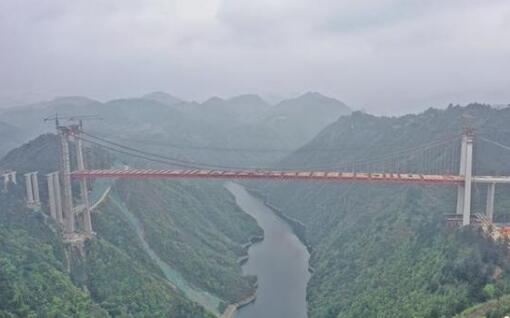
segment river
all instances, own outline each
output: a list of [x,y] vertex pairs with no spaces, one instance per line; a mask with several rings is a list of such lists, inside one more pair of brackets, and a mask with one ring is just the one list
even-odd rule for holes
[[254,218],[264,231],[264,240],[250,247],[248,253],[249,259],[243,267],[243,273],[257,275],[258,279],[257,297],[255,302],[240,309],[236,314],[236,318],[307,318],[306,291],[306,286],[310,276],[308,269],[309,254],[306,248],[293,232],[290,226],[278,216],[259,199],[249,194],[243,186],[229,182],[225,186],[234,196],[239,207]]

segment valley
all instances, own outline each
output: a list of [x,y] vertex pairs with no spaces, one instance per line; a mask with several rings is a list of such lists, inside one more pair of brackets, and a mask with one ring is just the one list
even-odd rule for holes
[[131,1],[48,0],[40,1],[0,0],[0,318],[510,318],[510,0],[443,1],[433,0],[328,1],[178,0]]
[[287,318],[307,318],[306,291],[306,286],[310,276],[308,266],[309,255],[307,249],[299,240],[289,225],[266,206],[261,200],[256,198],[240,185],[233,183],[227,183],[226,188],[235,196],[237,204],[247,213],[255,218],[264,231],[264,240],[250,247],[248,254],[249,258],[243,266],[243,273],[257,275],[257,289],[255,301],[242,307],[236,316],[238,318],[274,317]]
[[[456,212],[456,183],[465,182],[464,178],[436,186],[433,177],[440,169],[459,169],[457,161],[461,141],[434,142],[463,130],[463,116],[468,114],[477,120],[472,124],[477,132],[495,143],[481,143],[477,138],[473,171],[476,175],[510,175],[506,159],[510,156],[497,145],[504,144],[510,135],[503,123],[510,119],[508,109],[496,109],[486,105],[455,106],[442,110],[431,109],[416,115],[387,118],[356,112],[339,117],[329,125],[324,118],[324,128],[314,136],[307,131],[310,141],[302,145],[286,140],[285,152],[278,148],[280,139],[276,137],[270,145],[257,142],[267,137],[245,135],[220,143],[227,130],[193,131],[194,136],[186,141],[191,147],[164,147],[166,140],[138,131],[136,134],[119,122],[108,127],[110,137],[96,137],[107,130],[85,135],[85,159],[89,168],[116,169],[118,177],[102,180],[100,175],[90,184],[92,203],[102,198],[92,213],[93,238],[83,240],[83,245],[62,241],[62,227],[49,217],[48,189],[40,180],[41,210],[25,208],[24,181],[11,185],[1,201],[6,236],[19,227],[19,236],[9,238],[11,246],[0,257],[4,263],[25,253],[18,242],[42,240],[50,259],[18,259],[17,270],[1,273],[12,293],[3,312],[12,313],[17,310],[15,290],[23,290],[27,300],[22,310],[41,316],[50,311],[63,311],[55,301],[40,309],[34,299],[42,296],[34,294],[22,284],[31,284],[23,279],[25,264],[37,263],[41,287],[48,284],[47,262],[81,301],[69,310],[98,317],[136,316],[209,317],[234,314],[233,308],[256,296],[255,301],[242,307],[234,316],[240,318],[263,317],[446,317],[461,313],[465,309],[510,291],[510,266],[508,251],[502,242],[491,242],[477,232],[476,227],[447,228],[444,216]],[[0,162],[2,170],[14,170],[20,174],[38,170],[41,177],[58,169],[58,137],[47,133],[9,152]],[[178,178],[145,180],[122,177],[121,174],[135,173],[133,166],[146,173],[169,170],[211,174],[229,173],[213,167],[243,166],[249,173],[237,183],[228,183],[225,189],[223,179],[187,179],[185,173]],[[371,174],[368,165],[362,166],[362,158],[385,158],[388,151],[398,153],[402,158],[371,165],[373,171],[417,171],[422,180],[415,183],[408,173],[393,174],[401,182],[381,179],[381,173]],[[504,223],[510,218],[508,191],[504,185],[498,185],[495,197],[495,222]],[[484,211],[487,192],[483,184],[473,182],[473,214]],[[339,162],[357,162],[356,168],[366,172],[335,172],[337,180],[320,169],[333,172]],[[255,115],[241,112],[230,127],[249,125],[245,121]],[[132,156],[133,150],[140,149],[138,141],[129,138],[145,138],[143,157]],[[78,179],[72,181],[73,200],[80,203]],[[190,140],[217,140],[208,146],[196,146]],[[303,169],[310,174],[308,181],[291,169]],[[76,160],[76,145],[70,139],[71,161]],[[121,109],[141,101],[114,102]],[[255,97],[240,97],[241,102],[260,103]],[[161,125],[166,112],[149,120]],[[318,95],[308,94],[304,99],[313,105]],[[354,177],[374,179],[371,182],[352,182]],[[274,174],[272,182],[256,176]],[[179,127],[166,127],[179,137]],[[185,163],[198,168],[189,170],[178,165]],[[205,161],[212,166],[198,170]],[[185,142],[184,139],[174,139],[171,144]],[[20,215],[32,222],[20,222]],[[257,243],[255,238],[263,236],[265,240]],[[54,292],[44,296],[54,300]],[[159,152],[159,161],[151,160]],[[299,126],[299,116],[292,119]],[[282,137],[286,132],[273,132]],[[150,96],[160,99],[167,95]]]

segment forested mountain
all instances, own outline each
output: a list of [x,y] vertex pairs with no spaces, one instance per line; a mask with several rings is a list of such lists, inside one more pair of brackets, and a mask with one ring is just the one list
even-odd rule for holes
[[[0,236],[2,244],[0,251],[0,300],[0,317],[56,317],[60,316],[77,317],[129,317],[155,315],[174,317],[214,317],[184,297],[155,270],[148,267],[143,257],[138,259],[131,257],[108,241],[100,239],[87,243],[86,250],[86,264],[79,276],[87,278],[83,287],[79,278],[75,277],[79,271],[76,265],[70,265],[76,256],[66,250],[55,224],[38,212],[33,212],[23,208],[23,188],[14,186],[8,194],[0,193]],[[140,247],[132,246],[133,251]]]
[[[54,312],[99,317],[137,317],[152,314],[174,317],[209,317],[255,292],[256,278],[242,274],[238,261],[246,255],[246,244],[263,233],[253,219],[238,208],[232,197],[219,182],[148,181],[144,182],[121,180],[93,184],[92,189],[113,188],[107,198],[93,214],[93,226],[98,236],[85,244],[82,255],[61,243],[58,227],[41,213],[29,211],[23,207],[23,179],[1,197],[0,223],[0,281],[4,285],[0,316],[47,316]],[[248,182],[285,216],[302,224],[296,231],[312,250],[310,265],[314,273],[308,285],[309,318],[354,317],[450,317],[476,304],[510,292],[510,255],[502,242],[491,242],[474,228],[454,229],[445,227],[444,216],[454,212],[456,188],[451,186],[389,185],[317,183],[274,183]],[[508,146],[510,138],[510,108],[492,108],[486,105],[451,106],[444,110],[430,109],[420,114],[397,117],[380,117],[358,112],[336,118],[349,110],[341,103],[313,92],[272,106],[253,94],[226,100],[215,98],[201,104],[176,100],[160,92],[147,97],[118,100],[103,103],[81,98],[58,99],[54,104],[32,106],[28,117],[23,116],[23,109],[0,114],[10,123],[30,125],[45,112],[97,113],[103,120],[87,122],[87,131],[154,151],[199,161],[239,164],[249,162],[257,166],[278,158],[275,168],[335,167],[339,163],[380,157],[461,133],[468,119],[475,132],[475,174],[510,175],[510,153],[482,140],[483,137]],[[56,135],[46,134],[8,153],[0,162],[0,169],[15,169],[20,173],[40,170],[43,207],[47,196],[42,174],[55,170],[58,161]],[[150,164],[109,154],[89,144],[86,153],[89,166],[98,168],[123,163],[135,166],[146,166]],[[498,185],[496,199],[496,221],[510,222],[510,189]],[[278,150],[295,148],[330,122],[328,126],[295,152],[282,158],[286,152],[265,156],[246,152],[242,148]],[[473,211],[483,213],[486,189],[476,184],[473,190]],[[425,159],[431,162],[445,162],[447,154],[438,153]],[[45,129],[40,121],[31,132]],[[309,114],[309,105],[314,105],[318,114]],[[240,147],[233,154],[222,147]]]
[[[318,134],[323,128],[337,120],[338,116],[349,114],[350,110],[345,104],[335,99],[324,96],[316,92],[310,92],[296,98],[285,100],[279,103],[272,108],[259,125],[258,129],[264,130],[272,127],[277,130],[279,134],[284,135],[288,143],[295,146],[299,146],[305,144]],[[299,122],[299,126],[294,124]],[[314,106],[312,109],[310,105]]]
[[45,122],[43,119],[57,113],[76,114],[77,111],[81,115],[84,108],[92,107],[99,104],[99,102],[83,97],[66,97],[62,98],[57,98],[48,102],[43,102],[22,106],[15,107],[10,109],[0,110],[0,120],[8,124],[7,131],[3,130],[0,123],[0,135],[0,157],[2,157],[9,151],[36,137],[45,132],[54,132],[54,123],[52,126],[51,122]]
[[[343,317],[450,317],[469,306],[495,296],[487,291],[495,289],[500,293],[510,293],[510,269],[507,249],[489,242],[474,229],[450,230],[444,224],[444,215],[454,213],[456,188],[447,186],[430,186],[347,184],[283,183],[258,186],[271,204],[280,208],[283,214],[304,224],[306,231],[301,234],[313,250],[310,264],[314,271],[308,286],[309,318]],[[452,106],[445,110],[430,109],[420,114],[397,117],[378,117],[358,112],[342,117],[322,131],[315,139],[277,165],[283,167],[300,167],[333,166],[338,162],[375,158],[440,139],[446,135],[460,134],[467,114],[472,117],[476,134],[508,145],[510,138],[510,108],[494,109],[486,105],[473,104],[466,107]],[[510,175],[510,154],[475,138],[475,172]],[[509,221],[510,190],[502,185],[498,190],[496,201],[496,219]],[[474,212],[483,212],[485,187],[474,186]]]
[[[73,254],[60,243],[57,227],[39,213],[25,211],[37,220],[38,224],[21,223],[23,236],[13,242],[13,247],[1,250],[4,261],[27,252],[21,248],[25,241],[39,241],[40,237],[31,236],[33,226],[38,226],[51,235],[49,243],[60,245],[58,254],[53,247],[47,249],[57,272],[83,301],[68,309],[84,315],[138,316],[150,313],[160,313],[164,316],[188,317],[206,317],[210,313],[218,313],[227,305],[245,298],[254,292],[255,278],[242,276],[238,260],[246,255],[246,243],[263,233],[252,218],[239,210],[230,194],[217,182],[148,182],[116,181],[106,201],[93,215],[93,226],[98,238],[86,243],[83,258]],[[68,97],[1,112],[0,118],[25,129],[20,139],[26,139],[43,132],[53,130],[52,123],[41,120],[48,116],[98,115],[99,119],[85,122],[87,132],[153,152],[209,162],[253,164],[280,158],[286,153],[215,152],[214,148],[284,148],[286,152],[296,148],[340,114],[350,111],[339,102],[312,94],[273,106],[255,95],[244,95],[225,100],[213,98],[201,104],[182,101],[170,95],[158,92],[137,98],[115,100],[104,103],[81,97]],[[19,175],[29,171],[39,171],[43,204],[46,208],[47,191],[43,174],[56,170],[58,149],[55,135],[46,134],[8,153],[0,162],[0,169],[16,169]],[[39,297],[26,288],[16,294],[18,284],[29,284],[18,277],[24,273],[22,264],[15,264],[16,270],[9,279],[9,290],[15,295],[21,294],[27,301],[23,306],[26,312],[44,316],[51,310],[61,311],[52,303],[43,312],[30,297]],[[140,161],[134,162],[128,157],[115,157],[92,146],[86,153],[89,167],[108,167],[118,160],[131,165],[148,165]],[[4,202],[10,207],[0,210],[7,220],[1,224],[7,232],[12,229],[8,214],[24,211],[20,189],[16,199],[10,198]],[[42,277],[39,282],[41,289],[50,284],[44,264],[34,272]],[[301,129],[305,125],[307,109],[317,109],[314,122]],[[14,314],[15,306],[12,302],[3,309]],[[29,259],[26,266],[32,266],[34,260]],[[50,292],[46,297],[50,299],[55,296]],[[103,183],[91,188],[102,188]],[[19,180],[22,188],[24,180]]]
[[[157,92],[138,98],[112,100],[104,103],[80,97],[59,98],[52,101],[26,106],[20,106],[0,112],[0,121],[8,122],[18,127],[23,127],[22,139],[26,141],[46,132],[54,132],[54,127],[51,122],[43,122],[43,118],[54,116],[57,112],[60,116],[97,115],[98,119],[85,121],[85,127],[87,131],[112,138],[148,150],[162,152],[169,155],[215,163],[248,164],[268,163],[282,158],[283,155],[303,145],[323,128],[341,115],[351,112],[343,103],[317,94],[306,94],[300,97],[282,102],[274,107],[256,95],[242,95],[228,99],[212,98],[202,103],[182,101],[168,94]],[[254,152],[232,151],[228,153],[220,152],[219,148],[249,149],[282,149],[288,152]],[[0,135],[0,142],[3,142],[4,136]]]
[[[62,243],[60,229],[44,213],[27,210],[24,206],[24,180],[19,177],[18,184],[0,195],[0,234],[2,244],[0,248],[0,275],[1,289],[0,316],[11,317],[47,317],[56,314],[86,317],[212,317],[212,313],[220,313],[227,304],[236,302],[253,293],[255,278],[242,276],[238,259],[246,255],[246,244],[254,237],[262,234],[255,221],[236,206],[230,194],[218,183],[174,182],[112,182],[110,195],[92,216],[96,239],[87,241],[81,253]],[[16,169],[19,175],[37,169],[40,173],[40,182],[43,211],[47,211],[47,191],[44,180],[44,173],[56,170],[58,161],[57,140],[55,135],[44,135],[14,150],[0,160],[0,169]],[[110,166],[116,158],[97,149],[87,150],[87,160],[99,166]],[[92,184],[92,188],[105,190],[104,184]]]

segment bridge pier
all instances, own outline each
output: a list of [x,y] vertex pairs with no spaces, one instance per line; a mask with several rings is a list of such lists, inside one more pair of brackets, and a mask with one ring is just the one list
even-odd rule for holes
[[60,191],[59,172],[58,171],[46,175],[47,179],[48,190],[48,194],[49,198],[48,199],[50,210],[50,215],[58,224],[62,224],[63,220],[61,196]]
[[35,205],[40,206],[40,196],[38,178],[38,172],[33,172],[32,175],[32,184],[33,188],[34,200]]
[[35,208],[40,207],[40,197],[38,181],[38,172],[31,172],[25,174],[26,188],[26,192],[27,206],[30,208]]
[[13,184],[17,184],[17,182],[16,171],[12,171],[8,174],[10,175],[10,180]]
[[493,222],[494,214],[495,191],[496,184],[491,182],[488,186],[487,192],[486,211],[486,215],[488,219],[491,223]]
[[31,173],[27,173],[23,175],[25,176],[26,195],[27,205],[32,205],[34,201],[33,189],[32,184],[32,180]]
[[17,184],[16,173],[15,171],[12,171],[8,172],[3,172],[2,175],[4,182],[4,186],[3,191],[6,192],[8,191],[8,187],[9,183],[16,184]]

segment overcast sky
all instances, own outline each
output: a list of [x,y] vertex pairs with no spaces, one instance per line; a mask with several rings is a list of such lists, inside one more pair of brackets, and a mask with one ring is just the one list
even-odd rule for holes
[[227,97],[244,93],[257,93],[263,96],[289,97],[308,91],[318,91],[341,100],[355,108],[362,108],[375,113],[401,113],[418,111],[433,106],[474,101],[510,104],[510,0],[372,0],[138,0],[0,0],[0,105],[61,95],[83,95],[102,100],[140,95],[150,91],[162,90],[185,99],[202,100],[213,95]]

